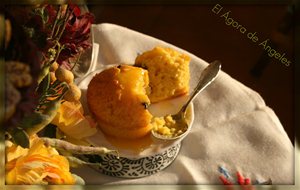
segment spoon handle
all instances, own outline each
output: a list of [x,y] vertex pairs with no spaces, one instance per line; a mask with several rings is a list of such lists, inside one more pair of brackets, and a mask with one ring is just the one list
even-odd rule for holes
[[181,109],[180,111],[185,112],[186,108],[188,107],[189,103],[193,101],[196,96],[212,82],[217,76],[221,67],[221,62],[217,60],[211,63],[203,70],[199,79],[199,81],[196,87],[190,96],[188,100]]

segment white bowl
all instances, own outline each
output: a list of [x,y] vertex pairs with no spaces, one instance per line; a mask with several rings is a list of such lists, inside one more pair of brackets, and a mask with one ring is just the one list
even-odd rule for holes
[[[134,148],[130,148],[126,145],[123,146],[122,142],[115,143],[116,139],[112,140],[108,137],[99,129],[97,133],[87,139],[93,146],[103,146],[109,149],[118,150],[119,154],[119,158],[115,155],[109,154],[102,156],[97,155],[85,156],[85,158],[92,162],[100,163],[101,166],[95,168],[102,173],[107,175],[126,178],[135,178],[144,177],[159,172],[171,164],[175,159],[181,147],[181,141],[187,136],[171,141],[165,141],[156,139],[150,135],[139,141],[137,140],[127,144],[129,145],[136,144],[138,146]],[[163,116],[177,113],[186,101],[189,96],[184,96],[150,105],[149,110],[152,115],[157,116]],[[116,65],[108,65],[91,72],[77,82],[78,86],[82,92],[81,100],[85,113],[89,115],[89,112],[86,101],[86,91],[89,83],[95,75],[103,70]],[[187,114],[189,117],[189,125],[192,125],[194,118],[193,104],[191,102]]]

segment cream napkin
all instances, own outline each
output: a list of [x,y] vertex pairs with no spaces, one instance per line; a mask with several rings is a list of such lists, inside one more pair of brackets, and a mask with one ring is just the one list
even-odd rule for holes
[[[275,113],[270,108],[266,106],[264,101],[260,95],[229,76],[228,74],[221,72],[215,81],[194,100],[195,118],[193,129],[187,137],[183,140],[181,150],[177,158],[169,167],[162,171],[151,176],[137,179],[126,179],[111,177],[103,175],[88,167],[75,170],[76,173],[84,178],[87,184],[221,184],[219,167],[225,168],[231,175],[233,181],[236,181],[235,175],[237,171],[253,180],[265,181],[271,178],[273,184],[294,184],[294,148]],[[158,45],[171,47],[191,55],[191,83],[193,88],[197,82],[197,77],[199,74],[208,63],[201,59],[187,52],[168,43],[123,27],[112,24],[106,24],[93,25],[92,30],[93,38],[93,42],[99,44],[99,50],[96,63],[98,67],[103,64],[133,63],[137,54],[149,50]]]

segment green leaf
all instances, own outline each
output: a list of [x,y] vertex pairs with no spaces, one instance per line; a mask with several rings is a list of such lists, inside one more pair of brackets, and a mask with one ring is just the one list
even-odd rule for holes
[[37,80],[39,86],[40,84],[49,73],[50,65],[44,65],[41,70],[39,74],[38,79]]
[[19,125],[20,128],[25,129],[32,128],[44,122],[45,118],[46,119],[48,118],[44,115],[38,112],[36,112],[32,113],[32,114],[28,116],[23,118],[23,119]]
[[30,146],[29,136],[28,135],[23,129],[19,128],[15,128],[12,132],[11,135],[14,142],[18,145],[19,145],[24,148],[29,148]]
[[51,80],[50,77],[50,73],[48,72],[49,73],[45,76],[44,77],[38,86],[36,91],[37,91],[38,94],[43,94],[43,92],[47,91],[49,88]]

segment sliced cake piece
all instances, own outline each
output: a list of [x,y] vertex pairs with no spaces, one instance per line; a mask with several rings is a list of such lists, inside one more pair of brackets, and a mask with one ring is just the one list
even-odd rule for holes
[[183,95],[188,93],[189,89],[189,84],[190,76],[189,67],[190,57],[187,55],[170,48],[156,47],[154,49],[145,52],[138,56],[135,60],[135,65],[148,70],[151,92],[149,95],[150,101],[153,103]]

